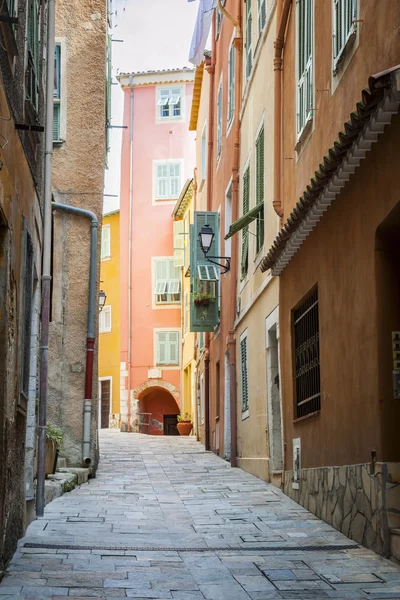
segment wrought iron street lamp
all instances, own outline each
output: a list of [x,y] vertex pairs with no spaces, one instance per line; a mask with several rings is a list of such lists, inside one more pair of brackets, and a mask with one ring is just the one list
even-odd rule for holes
[[[227,273],[230,269],[230,265],[231,257],[215,256],[208,256],[208,252],[210,251],[215,235],[211,226],[205,224],[201,229],[199,233],[199,243],[202,251],[207,261],[218,266],[222,269],[221,274]],[[225,264],[221,264],[219,261],[222,260],[226,261]]]
[[99,293],[99,312],[101,312],[105,305],[106,299],[107,298],[106,293],[102,290],[100,290]]

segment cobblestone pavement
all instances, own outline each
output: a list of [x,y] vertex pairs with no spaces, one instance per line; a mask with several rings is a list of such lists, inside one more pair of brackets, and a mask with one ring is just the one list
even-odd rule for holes
[[168,438],[101,432],[102,456],[97,478],[54,501],[46,509],[45,518],[31,524],[12,561],[0,587],[0,600],[29,600],[111,598],[195,600],[266,600],[274,598],[323,599],[400,599],[400,569],[394,564],[355,544],[288,498],[276,488],[238,469],[231,469],[227,463],[210,453],[192,438]]

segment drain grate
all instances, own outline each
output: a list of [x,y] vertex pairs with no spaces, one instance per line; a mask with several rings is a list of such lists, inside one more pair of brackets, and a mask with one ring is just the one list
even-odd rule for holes
[[246,547],[241,546],[235,547],[212,547],[208,548],[184,547],[158,547],[126,546],[86,546],[80,545],[56,544],[24,543],[23,548],[39,549],[66,550],[85,550],[89,551],[93,550],[116,551],[137,551],[162,552],[166,551],[185,552],[210,552],[233,551],[237,552],[248,551],[254,552],[261,551],[270,551],[275,552],[279,551],[292,552],[305,551],[303,552],[320,551],[333,551],[359,549],[359,545],[333,545],[311,546],[268,546]]

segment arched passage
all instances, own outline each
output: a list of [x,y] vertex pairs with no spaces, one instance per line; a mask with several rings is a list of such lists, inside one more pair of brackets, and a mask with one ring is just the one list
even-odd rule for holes
[[137,403],[137,412],[144,414],[151,415],[149,427],[144,428],[143,432],[152,435],[177,435],[176,424],[176,416],[180,413],[179,404],[179,393],[175,386],[167,382],[160,380],[146,382],[134,390],[134,398]]

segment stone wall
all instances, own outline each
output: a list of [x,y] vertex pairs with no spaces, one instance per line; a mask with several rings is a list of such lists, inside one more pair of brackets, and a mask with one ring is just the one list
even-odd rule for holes
[[385,556],[390,556],[390,528],[397,525],[400,515],[400,463],[369,463],[356,465],[336,467],[326,467],[301,470],[298,490],[292,489],[293,479],[293,471],[285,471],[284,491],[291,498],[353,540]]

